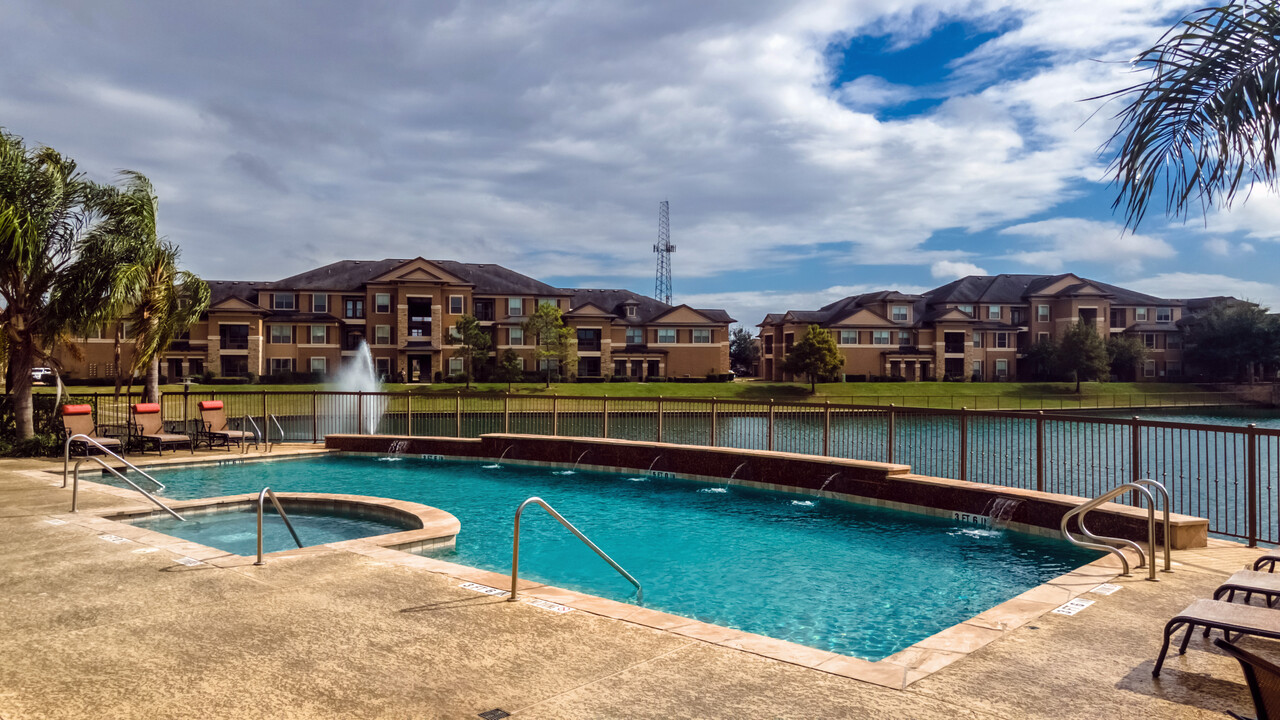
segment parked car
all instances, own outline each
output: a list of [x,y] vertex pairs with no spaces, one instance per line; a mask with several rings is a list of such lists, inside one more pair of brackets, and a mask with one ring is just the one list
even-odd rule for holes
[[32,379],[36,382],[52,382],[54,378],[52,369],[48,367],[36,367],[32,369]]

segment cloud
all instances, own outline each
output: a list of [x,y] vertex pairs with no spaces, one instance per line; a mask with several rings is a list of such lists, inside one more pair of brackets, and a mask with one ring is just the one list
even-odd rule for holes
[[829,287],[813,291],[737,291],[681,295],[675,298],[676,302],[688,304],[694,307],[725,308],[739,323],[749,326],[755,326],[769,313],[780,313],[792,310],[816,310],[830,303],[852,295],[888,289],[895,289],[908,294],[923,293],[927,288],[909,285],[892,288],[869,284],[858,284]]
[[932,277],[936,279],[951,280],[970,275],[984,275],[988,274],[986,270],[972,263],[943,260],[933,263],[930,270]]
[[1149,294],[1169,298],[1183,298],[1217,296],[1229,296],[1260,303],[1272,308],[1280,308],[1280,287],[1267,283],[1240,279],[1219,274],[1204,274],[1181,272],[1172,272],[1127,282],[1126,287]]
[[1203,245],[1204,249],[1211,254],[1226,257],[1233,257],[1241,254],[1256,253],[1256,247],[1251,243],[1246,242],[1234,243],[1224,238],[1217,237],[1204,241]]
[[1163,239],[1145,235],[1128,233],[1117,223],[1096,221],[1080,218],[1057,218],[1048,220],[1020,224],[1004,228],[999,234],[1007,236],[1030,238],[1037,248],[1030,250],[1017,250],[1001,257],[1046,272],[1061,272],[1068,265],[1102,265],[1130,273],[1140,271],[1143,260],[1172,258],[1177,251]]

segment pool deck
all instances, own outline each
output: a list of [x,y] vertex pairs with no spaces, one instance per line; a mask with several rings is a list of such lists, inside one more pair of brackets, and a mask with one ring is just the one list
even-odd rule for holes
[[[81,488],[81,520],[66,521],[70,494],[43,471],[62,468],[60,462],[0,459],[0,718],[312,717],[469,718],[499,708],[519,718],[1076,718],[1221,718],[1226,710],[1253,714],[1239,666],[1195,636],[1186,657],[1172,656],[1158,682],[1149,676],[1164,622],[1195,599],[1209,597],[1216,586],[1260,552],[1214,540],[1208,548],[1174,552],[1175,571],[1150,584],[1139,575],[1112,581],[1122,589],[1110,595],[1083,594],[1095,603],[1073,616],[1046,613],[992,640],[976,629],[916,663],[950,663],[930,675],[903,681],[904,690],[854,679],[686,634],[641,610],[628,620],[607,617],[586,606],[565,614],[460,588],[468,578],[428,559],[360,544],[272,555],[265,567],[198,556],[199,564],[183,565],[177,560],[200,555],[199,546],[156,547],[125,537],[109,542],[91,517],[106,510],[137,510],[143,505],[114,493]],[[1240,644],[1273,658],[1280,657],[1280,643],[1247,639]],[[312,451],[306,448],[277,448],[274,457]],[[240,455],[200,452],[201,457],[224,459]]]

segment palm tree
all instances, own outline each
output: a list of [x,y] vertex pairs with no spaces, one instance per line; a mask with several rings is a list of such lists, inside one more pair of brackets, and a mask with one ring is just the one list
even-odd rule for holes
[[173,339],[191,327],[209,307],[210,291],[208,285],[192,273],[178,269],[179,248],[159,237],[156,230],[158,199],[149,180],[139,172],[125,171],[122,176],[124,186],[115,203],[115,215],[120,221],[117,230],[130,241],[131,258],[115,268],[111,306],[124,319],[131,321],[134,350],[131,377],[146,369],[144,399],[153,403],[159,398],[159,364],[161,355],[168,349]]
[[1119,124],[1107,147],[1119,146],[1110,168],[1119,191],[1112,208],[1124,207],[1127,227],[1136,230],[1157,190],[1164,192],[1166,211],[1171,217],[1185,217],[1190,204],[1198,200],[1203,212],[1215,206],[1229,207],[1242,187],[1247,191],[1255,182],[1275,188],[1277,179],[1276,146],[1280,132],[1280,3],[1247,0],[1194,12],[1165,34],[1155,46],[1133,58],[1133,66],[1154,72],[1150,80],[1102,97],[1123,99],[1127,105],[1117,116]]
[[118,245],[108,233],[104,210],[114,190],[91,182],[77,171],[75,162],[46,147],[28,149],[21,138],[0,130],[0,303],[0,330],[5,334],[8,353],[8,392],[12,395],[18,439],[34,437],[31,369],[37,361],[58,367],[52,352],[71,332],[84,332],[107,303]]

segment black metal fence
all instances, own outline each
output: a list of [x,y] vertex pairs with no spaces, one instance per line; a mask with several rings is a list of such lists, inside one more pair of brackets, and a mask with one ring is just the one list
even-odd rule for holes
[[[1209,518],[1211,533],[1256,542],[1280,543],[1280,430],[1248,426],[1210,425],[1035,411],[999,411],[801,402],[665,398],[261,391],[253,392],[163,393],[162,417],[175,426],[199,421],[199,400],[222,400],[226,417],[264,433],[272,441],[319,441],[331,433],[466,437],[498,432],[626,439],[779,451],[907,464],[920,474],[1081,496],[1094,496],[1140,476],[1156,479],[1169,487],[1175,511]],[[137,397],[92,396],[100,426],[127,423],[129,406]]]

